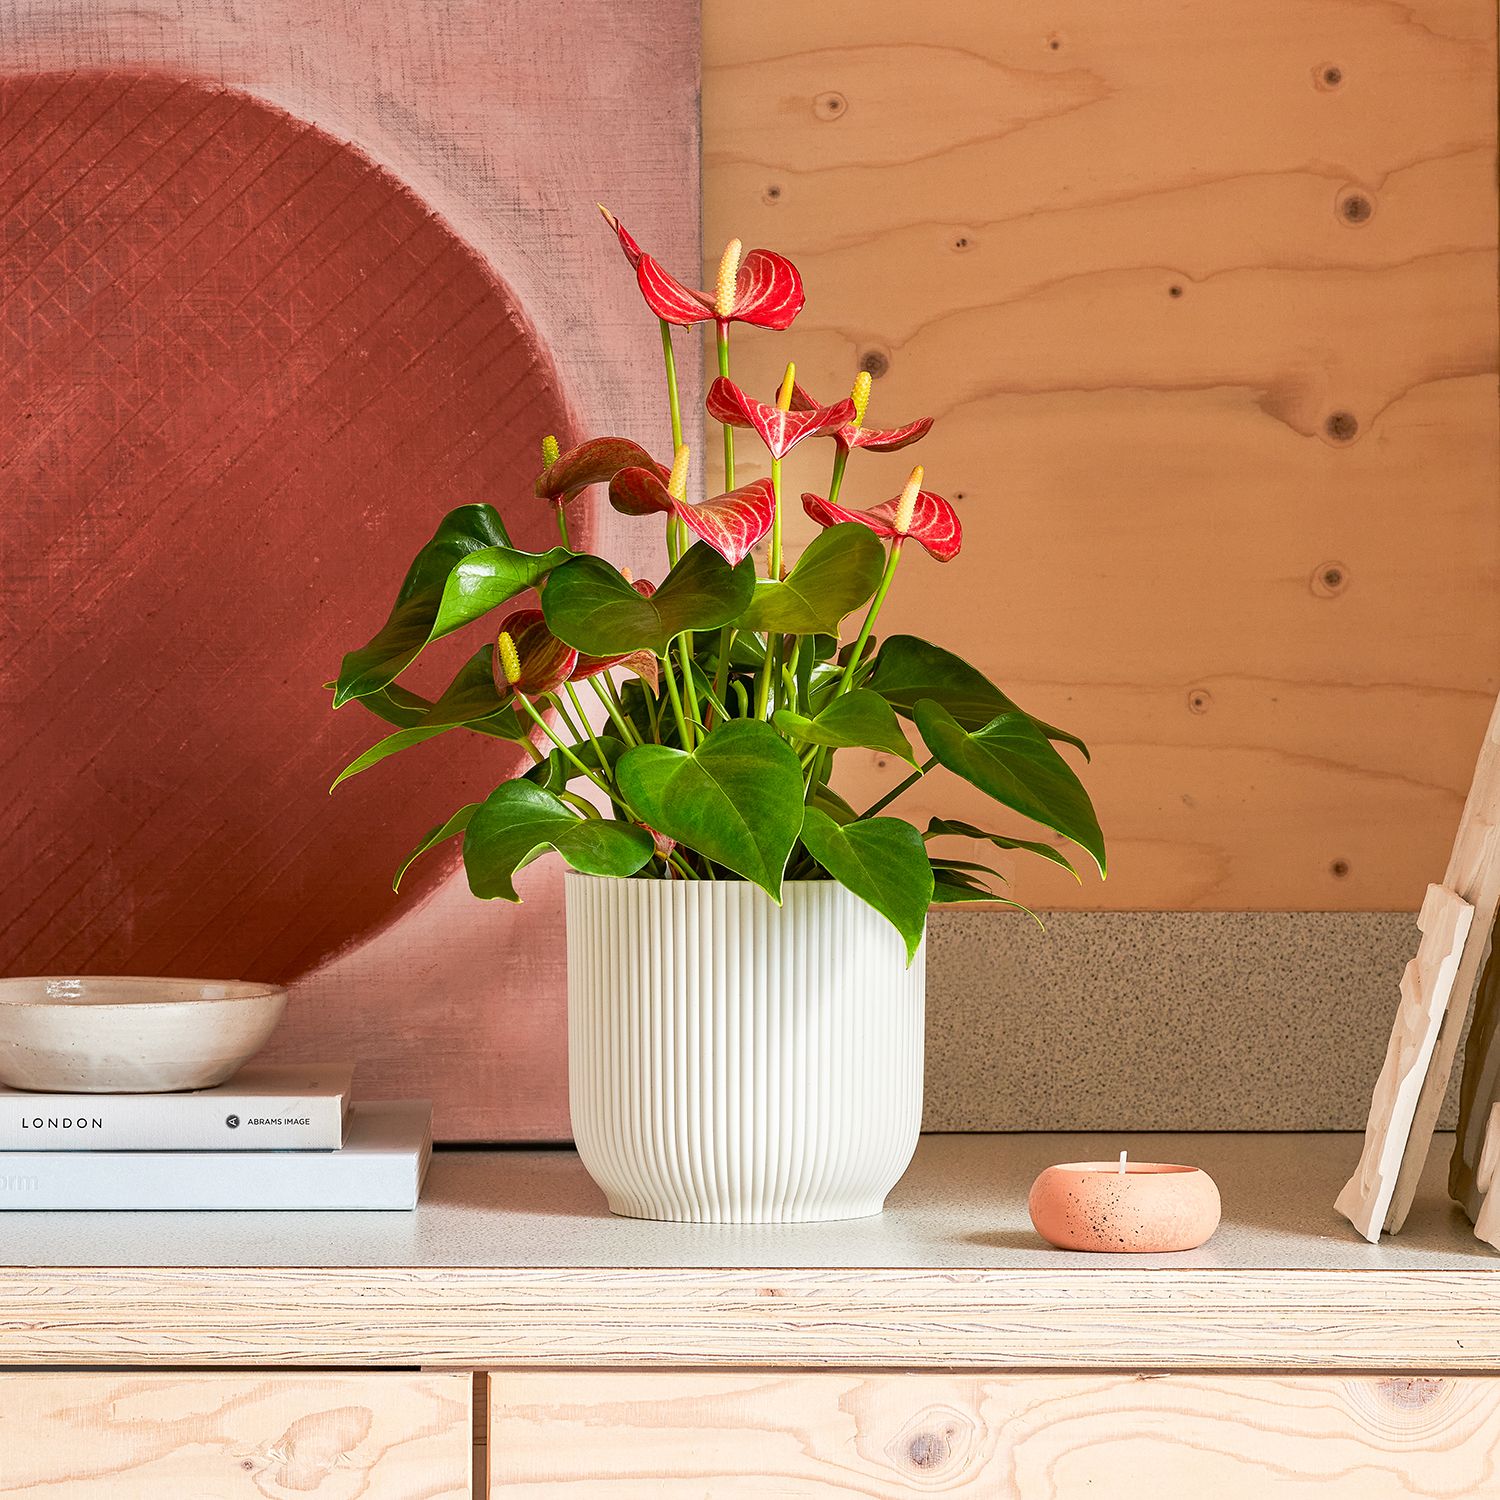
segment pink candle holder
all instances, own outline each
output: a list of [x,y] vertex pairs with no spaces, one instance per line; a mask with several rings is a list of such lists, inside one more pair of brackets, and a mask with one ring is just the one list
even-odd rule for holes
[[1196,1249],[1210,1238],[1220,1222],[1221,1204],[1217,1186],[1205,1171],[1185,1165],[1128,1161],[1124,1152],[1117,1162],[1079,1162],[1056,1165],[1043,1170],[1031,1188],[1028,1206],[1033,1225],[1042,1237],[1058,1248],[1090,1252],[1159,1253]]

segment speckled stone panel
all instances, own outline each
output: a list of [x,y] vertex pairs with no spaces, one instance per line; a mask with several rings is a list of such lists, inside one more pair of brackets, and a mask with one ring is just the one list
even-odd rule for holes
[[[1397,1007],[1399,978],[1419,939],[1413,913],[1045,913],[1046,933],[1020,915],[989,911],[935,914],[930,925],[925,1129],[943,1131],[1177,1130],[1194,1131],[1362,1129]],[[1452,1128],[1459,1072],[1456,1068],[1442,1122]]]

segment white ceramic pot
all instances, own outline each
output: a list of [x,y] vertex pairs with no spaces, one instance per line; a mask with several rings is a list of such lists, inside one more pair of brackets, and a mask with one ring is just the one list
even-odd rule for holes
[[567,882],[570,1107],[575,1141],[584,1165],[618,1215],[706,1223],[770,1223],[845,1219],[876,1214],[913,1156],[921,1121],[925,990],[925,942],[909,968],[896,931],[876,911],[832,881],[788,881],[781,908],[749,883],[596,878],[569,872]]

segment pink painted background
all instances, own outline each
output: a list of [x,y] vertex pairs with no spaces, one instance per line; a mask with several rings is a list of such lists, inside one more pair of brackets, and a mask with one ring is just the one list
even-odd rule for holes
[[[200,5],[177,23],[115,3],[80,12],[57,2],[23,5],[0,64],[0,205],[3,209],[0,596],[7,623],[0,651],[0,801],[9,890],[0,912],[2,972],[147,972],[287,979],[295,996],[277,1050],[305,1056],[355,1056],[363,1093],[432,1096],[444,1139],[559,1138],[567,1135],[560,876],[543,866],[526,873],[524,908],[472,901],[452,856],[432,861],[398,900],[388,890],[393,865],[428,827],[508,774],[512,751],[461,732],[414,750],[325,795],[334,772],[382,728],[354,705],[333,716],[321,685],[382,620],[410,555],[452,505],[483,499],[500,505],[520,543],[544,541],[546,520],[526,500],[541,435],[610,429],[662,447],[666,420],[655,408],[656,332],[592,206],[602,196],[684,272],[697,264],[696,4],[374,4],[330,12],[305,0]],[[435,686],[478,641],[458,637],[425,672]],[[645,562],[612,517],[600,542],[621,561]]]

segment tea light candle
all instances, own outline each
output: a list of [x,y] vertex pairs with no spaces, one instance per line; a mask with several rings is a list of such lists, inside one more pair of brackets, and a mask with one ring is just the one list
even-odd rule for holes
[[1203,1170],[1183,1165],[1129,1161],[1123,1150],[1117,1162],[1077,1162],[1050,1166],[1039,1175],[1031,1189],[1028,1206],[1033,1225],[1042,1237],[1059,1248],[1082,1251],[1156,1253],[1195,1249],[1207,1241],[1219,1225],[1221,1206],[1217,1185]]

